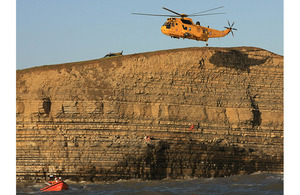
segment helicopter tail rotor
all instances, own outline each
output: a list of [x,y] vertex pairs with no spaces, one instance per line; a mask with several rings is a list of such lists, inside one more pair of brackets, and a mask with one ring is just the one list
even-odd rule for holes
[[235,22],[234,21],[231,25],[229,21],[228,22],[227,20],[228,24],[229,27],[224,26],[224,28],[229,29],[231,30],[229,31],[233,34],[231,35],[234,36],[233,30],[238,30],[235,28],[233,28],[233,26]]

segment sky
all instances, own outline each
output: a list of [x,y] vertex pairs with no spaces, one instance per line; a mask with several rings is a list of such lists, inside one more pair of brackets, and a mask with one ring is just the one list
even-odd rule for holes
[[160,14],[171,14],[161,7],[166,7],[179,13],[189,14],[223,6],[225,7],[211,12],[223,12],[227,14],[209,16],[193,17],[194,22],[200,21],[201,25],[220,30],[224,30],[224,26],[228,26],[226,21],[235,22],[234,28],[239,30],[234,32],[234,38],[231,34],[219,39],[209,39],[208,44],[212,47],[223,47],[252,46],[262,48],[278,54],[283,55],[283,0],[212,0],[208,1],[198,0],[153,0],[149,1],[137,0],[87,0],[16,0],[16,69],[23,69],[38,66],[64,63],[88,60],[101,58],[108,53],[123,51],[123,55],[161,50],[191,47],[204,47],[206,42],[184,39],[174,39],[161,33],[160,28],[168,17],[157,17],[134,15],[130,13],[136,12]]

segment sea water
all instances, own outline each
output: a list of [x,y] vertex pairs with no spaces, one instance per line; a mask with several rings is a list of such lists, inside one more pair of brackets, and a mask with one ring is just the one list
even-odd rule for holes
[[45,183],[29,184],[22,183],[17,185],[17,194],[21,195],[30,194],[42,194],[47,195],[53,194],[57,195],[61,194],[72,195],[85,195],[83,194],[92,195],[112,195],[135,194],[151,195],[155,194],[211,194],[216,195],[220,194],[237,195],[251,195],[270,194],[272,195],[283,194],[283,174],[256,173],[249,175],[239,175],[221,178],[210,178],[190,179],[178,180],[168,179],[152,181],[136,180],[121,180],[114,182],[96,182],[98,183],[82,182],[78,183],[66,180],[66,182],[69,186],[68,190],[57,192],[41,192],[39,189],[45,187]]

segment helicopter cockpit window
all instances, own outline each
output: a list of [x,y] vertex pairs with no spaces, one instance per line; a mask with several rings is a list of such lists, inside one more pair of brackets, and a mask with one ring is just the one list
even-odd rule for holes
[[165,22],[163,26],[166,26],[167,29],[170,29],[171,28],[171,24],[169,22]]
[[182,19],[180,20],[185,24],[192,24],[192,22],[188,20]]

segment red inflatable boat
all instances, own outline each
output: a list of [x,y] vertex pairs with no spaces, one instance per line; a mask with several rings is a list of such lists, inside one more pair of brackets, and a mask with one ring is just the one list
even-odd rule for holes
[[48,182],[52,184],[48,186],[41,189],[40,190],[45,192],[48,191],[59,191],[68,189],[68,185],[65,182],[61,181],[56,182],[54,181],[55,182],[49,181],[51,182]]

